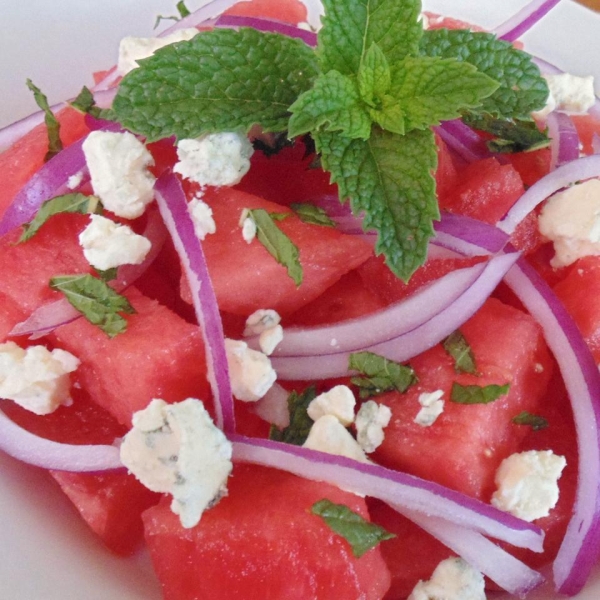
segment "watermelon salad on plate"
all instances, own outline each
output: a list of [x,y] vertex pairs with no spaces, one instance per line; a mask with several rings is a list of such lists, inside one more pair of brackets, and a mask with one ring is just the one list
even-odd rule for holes
[[56,98],[42,76],[26,82],[38,111],[1,129],[0,443],[4,594],[15,599],[369,598],[597,597],[596,566],[600,549],[600,385],[596,289],[600,270],[596,217],[600,172],[600,109],[593,90],[593,66],[573,58],[566,23],[594,31],[596,15],[567,1],[488,3],[324,1],[218,0],[161,7],[157,38],[122,42],[116,68],[107,61],[89,84]]

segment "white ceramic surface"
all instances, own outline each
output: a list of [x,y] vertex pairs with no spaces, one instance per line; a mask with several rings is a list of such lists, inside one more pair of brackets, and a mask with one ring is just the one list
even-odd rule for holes
[[[160,592],[145,555],[125,560],[109,555],[78,518],[73,508],[50,478],[39,470],[21,465],[0,454],[0,600],[160,600]],[[83,84],[91,84],[90,72],[110,67],[116,59],[118,42],[125,35],[151,35],[156,14],[175,14],[175,0],[24,0],[1,0],[2,16],[0,23],[0,126],[29,114],[36,108],[24,83],[28,76],[48,94],[52,103],[75,95]],[[526,49],[576,74],[595,74],[600,83],[600,16],[568,0],[563,3],[525,38]],[[526,3],[522,0],[424,0],[425,8],[493,28]],[[595,600],[600,598],[600,576],[596,575],[577,600]],[[553,600],[557,597],[547,588],[531,596],[532,600]],[[188,0],[188,7],[194,8],[202,4],[202,0]]]

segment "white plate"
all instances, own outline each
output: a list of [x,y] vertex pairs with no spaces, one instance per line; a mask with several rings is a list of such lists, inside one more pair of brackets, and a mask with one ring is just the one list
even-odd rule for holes
[[[145,556],[124,560],[109,555],[76,515],[74,509],[46,474],[0,455],[0,520],[2,527],[0,542],[0,600],[160,600],[161,594]],[[176,0],[31,0],[2,0],[2,21],[0,25],[0,88],[3,94],[0,109],[0,126],[29,114],[36,108],[24,83],[28,76],[47,93],[52,103],[75,95],[83,84],[91,85],[91,72],[109,67],[115,62],[118,42],[125,35],[151,35],[156,14],[174,15]],[[568,0],[564,2],[524,38],[528,50],[573,73],[595,75],[600,83],[600,16]],[[423,4],[429,10],[468,20],[492,28],[526,3],[521,0],[427,0]],[[600,578],[598,574],[577,598],[581,600],[600,599]],[[532,600],[552,600],[557,597],[546,588],[531,596]],[[202,4],[202,0],[189,0],[188,7],[194,8]]]

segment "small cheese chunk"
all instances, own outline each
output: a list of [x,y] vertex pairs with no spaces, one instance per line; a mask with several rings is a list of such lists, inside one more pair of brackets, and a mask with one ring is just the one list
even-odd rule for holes
[[600,179],[590,179],[551,196],[544,205],[538,219],[539,232],[554,244],[555,255],[551,261],[551,265],[556,268],[570,265],[578,259],[590,255],[600,255]]
[[280,324],[280,317],[278,313],[271,309],[259,309],[249,316],[246,323],[243,335],[246,337],[255,335],[259,335],[259,344],[261,351],[267,355],[271,355],[277,346],[283,339],[283,330]]
[[303,446],[307,448],[320,451],[331,454],[343,456],[362,462],[370,462],[357,442],[350,433],[340,422],[334,415],[324,415],[317,420],[312,426],[308,436]]
[[84,256],[93,267],[100,270],[106,270],[126,264],[141,264],[151,248],[151,242],[146,238],[133,232],[131,228],[126,225],[122,225],[102,216],[92,214],[88,225],[79,236],[79,242],[83,249]]
[[413,421],[423,427],[427,427],[432,425],[442,413],[444,409],[444,400],[442,400],[443,392],[442,390],[438,390],[430,393],[424,393],[420,394],[418,400],[421,406],[421,408]]
[[576,114],[585,114],[595,103],[594,76],[581,77],[566,73],[559,74],[550,74],[544,75],[549,87],[551,97],[557,109],[563,111]]
[[138,61],[151,56],[159,49],[168,45],[178,42],[191,39],[200,32],[194,28],[188,28],[176,31],[169,35],[162,37],[151,37],[149,38],[129,36],[122,39],[119,46],[119,54],[117,68],[119,74],[123,76],[139,66]]
[[174,171],[180,174],[184,177],[201,185],[222,186],[231,186],[239,183],[250,167],[250,158],[253,153],[253,148],[247,137],[234,132],[227,132],[207,135],[197,139],[183,139],[178,142],[177,151],[179,160],[174,167]]
[[70,403],[70,378],[69,374],[78,368],[80,361],[70,353],[60,349],[49,350],[43,346],[31,346],[25,349],[10,341],[0,345],[0,398],[12,400],[24,408],[38,415],[45,415],[51,413],[61,405]]
[[120,133],[103,131],[93,131],[88,136],[82,146],[91,178],[94,193],[99,196],[106,209],[123,218],[132,219],[139,217],[154,197],[153,187],[156,178],[148,171],[148,167],[154,164],[153,157],[139,140],[129,132]]
[[497,488],[492,497],[491,503],[496,507],[529,522],[549,515],[550,510],[558,503],[559,493],[558,481],[566,464],[565,458],[555,454],[551,451],[537,451],[533,450],[514,454],[503,460],[496,473],[495,480]]
[[200,240],[204,240],[208,234],[214,234],[216,231],[216,224],[213,217],[213,213],[211,207],[199,198],[195,197],[188,204],[188,210],[194,224],[194,228],[196,235]]
[[121,461],[142,484],[152,491],[171,494],[173,498],[171,508],[174,513],[179,515],[182,526],[186,528],[194,527],[200,520],[203,511],[215,504],[226,492],[227,480],[232,469],[232,446],[220,429],[215,426],[200,400],[189,398],[180,403],[169,404],[160,399],[153,399],[146,409],[136,412],[133,417],[133,427],[123,440],[120,450]]
[[408,600],[486,600],[485,589],[485,583],[483,575],[462,559],[455,557],[444,560],[438,564],[429,581],[420,581],[410,594]]
[[67,183],[67,187],[71,190],[73,190],[77,188],[81,185],[83,178],[83,171],[80,171],[69,177]]
[[242,232],[242,236],[245,241],[249,244],[254,240],[257,234],[257,227],[255,221],[250,217],[245,217],[241,223]]
[[344,385],[338,385],[323,393],[315,397],[310,403],[307,409],[308,416],[314,421],[325,415],[331,415],[337,418],[341,424],[347,427],[354,421],[354,410],[356,402],[354,395],[351,389]]
[[271,364],[270,359],[263,353],[249,348],[245,342],[225,338],[225,345],[233,396],[239,400],[250,402],[255,402],[266,394],[276,380],[277,375]]
[[372,452],[382,444],[384,439],[384,428],[389,424],[392,414],[391,409],[387,406],[370,400],[362,404],[356,416],[355,424],[357,432],[357,440],[362,449],[368,453]]

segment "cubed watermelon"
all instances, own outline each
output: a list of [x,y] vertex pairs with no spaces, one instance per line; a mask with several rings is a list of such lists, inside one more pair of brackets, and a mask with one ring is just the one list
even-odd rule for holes
[[307,18],[307,13],[306,6],[299,0],[254,0],[251,2],[240,2],[229,9],[225,14],[273,19],[296,25],[301,22],[305,22]]

